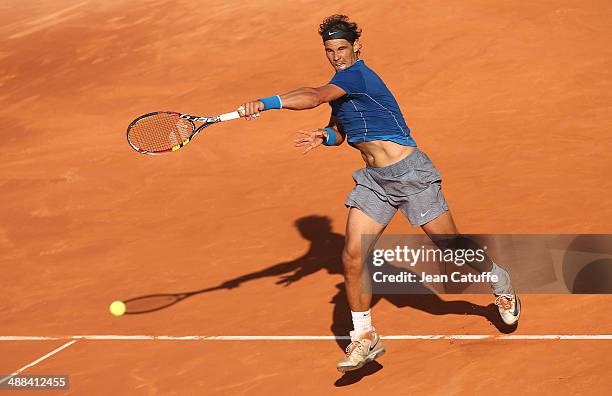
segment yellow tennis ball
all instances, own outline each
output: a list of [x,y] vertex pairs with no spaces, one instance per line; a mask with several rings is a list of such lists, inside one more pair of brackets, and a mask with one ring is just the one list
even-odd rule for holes
[[117,316],[122,316],[126,311],[126,306],[124,302],[120,301],[115,301],[110,304],[110,305],[109,309],[112,315]]

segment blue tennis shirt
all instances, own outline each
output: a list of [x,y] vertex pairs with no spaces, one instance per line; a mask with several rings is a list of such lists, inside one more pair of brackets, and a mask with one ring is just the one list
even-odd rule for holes
[[406,124],[400,109],[394,97],[380,77],[375,72],[365,65],[364,60],[359,60],[346,69],[337,72],[329,83],[337,86],[345,91],[346,95],[329,103],[332,108],[332,115],[336,117],[345,132],[349,143],[353,143],[380,140],[391,141],[406,146],[416,146],[416,142],[410,135],[410,130]]

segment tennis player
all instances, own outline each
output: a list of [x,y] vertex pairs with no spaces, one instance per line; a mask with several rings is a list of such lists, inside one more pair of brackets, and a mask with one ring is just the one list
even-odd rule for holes
[[[441,175],[425,153],[419,149],[408,128],[396,100],[383,81],[360,57],[361,45],[359,41],[361,29],[345,15],[331,15],[320,24],[319,33],[323,41],[326,57],[336,72],[328,84],[315,88],[300,88],[285,94],[267,97],[241,104],[241,115],[248,120],[258,118],[262,112],[273,109],[307,110],[328,102],[331,107],[331,116],[326,127],[307,131],[301,130],[302,137],[294,141],[296,146],[305,148],[305,153],[321,146],[339,146],[347,139],[349,145],[358,149],[367,167],[352,173],[356,184],[344,204],[349,208],[344,248],[342,257],[346,290],[354,328],[350,333],[351,343],[347,348],[345,357],[336,365],[339,371],[344,372],[357,369],[385,353],[383,343],[372,325],[370,288],[363,287],[364,259],[361,252],[371,252],[374,244],[399,209],[413,226],[419,226],[440,248],[456,248],[469,246],[470,241],[460,236],[441,188]],[[478,270],[495,275],[498,280],[490,284],[502,319],[507,325],[516,325],[520,315],[520,302],[511,284],[508,272],[487,258],[483,263],[471,265]],[[370,246],[361,246],[363,234],[376,235]],[[454,236],[442,238],[437,235]]]

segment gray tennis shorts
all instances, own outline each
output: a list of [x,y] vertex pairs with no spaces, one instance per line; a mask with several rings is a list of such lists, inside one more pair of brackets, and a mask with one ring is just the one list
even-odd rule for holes
[[399,208],[413,226],[421,226],[433,220],[449,209],[441,189],[442,177],[426,154],[418,149],[399,162],[383,168],[368,167],[355,171],[352,176],[356,184],[344,204],[348,207],[354,207],[360,209],[377,222],[387,226]]

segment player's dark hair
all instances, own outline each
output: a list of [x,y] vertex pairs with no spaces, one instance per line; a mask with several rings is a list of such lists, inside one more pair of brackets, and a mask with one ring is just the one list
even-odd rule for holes
[[347,33],[351,39],[346,39],[353,44],[361,35],[361,30],[355,22],[351,22],[348,16],[340,14],[335,14],[325,18],[319,27],[318,33],[325,39],[324,34],[329,31],[341,31]]

